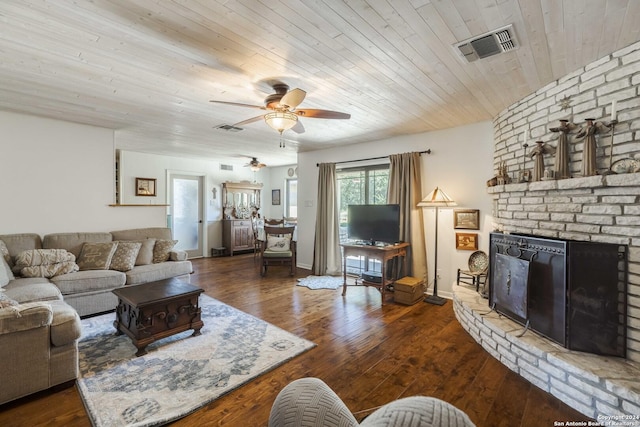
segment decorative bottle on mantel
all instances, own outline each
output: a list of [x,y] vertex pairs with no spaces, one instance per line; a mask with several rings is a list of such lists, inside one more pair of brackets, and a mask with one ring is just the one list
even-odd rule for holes
[[570,159],[568,145],[568,134],[577,126],[565,119],[561,119],[559,127],[550,128],[550,131],[559,133],[558,143],[556,149],[556,153],[554,169],[556,179],[565,179],[571,177],[569,166]]

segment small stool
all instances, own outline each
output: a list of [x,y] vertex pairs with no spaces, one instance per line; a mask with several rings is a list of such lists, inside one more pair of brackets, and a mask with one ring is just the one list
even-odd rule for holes
[[211,251],[211,256],[213,257],[217,257],[224,256],[226,253],[226,247],[218,247],[216,248],[212,248]]
[[[477,292],[481,284],[484,286],[487,280],[488,262],[488,258],[486,253],[482,251],[475,251],[470,255],[468,263],[469,270],[463,270],[459,268],[457,271],[457,286],[461,283],[469,284],[475,286]],[[473,281],[468,282],[469,278]]]

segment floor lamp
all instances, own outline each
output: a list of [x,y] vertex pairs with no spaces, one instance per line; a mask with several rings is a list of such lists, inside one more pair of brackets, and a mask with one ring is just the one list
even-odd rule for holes
[[434,270],[435,270],[434,281],[433,295],[426,297],[425,302],[437,305],[444,305],[447,300],[437,295],[437,291],[438,271],[437,267],[438,247],[438,214],[440,207],[456,206],[456,203],[442,190],[436,187],[431,193],[418,203],[418,207],[435,207],[435,235],[434,233],[435,243]]

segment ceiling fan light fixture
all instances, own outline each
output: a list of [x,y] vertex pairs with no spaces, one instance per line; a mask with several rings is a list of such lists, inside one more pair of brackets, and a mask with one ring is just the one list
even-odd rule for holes
[[264,119],[267,124],[273,129],[281,133],[292,128],[294,126],[295,126],[298,120],[298,116],[296,114],[284,111],[275,111],[264,115]]

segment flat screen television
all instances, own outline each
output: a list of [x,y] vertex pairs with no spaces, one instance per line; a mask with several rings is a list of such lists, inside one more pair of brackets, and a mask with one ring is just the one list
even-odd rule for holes
[[400,238],[400,209],[398,204],[388,204],[384,205],[348,205],[348,238],[352,240],[362,241],[363,243],[372,244],[382,243],[391,244],[398,242]]

